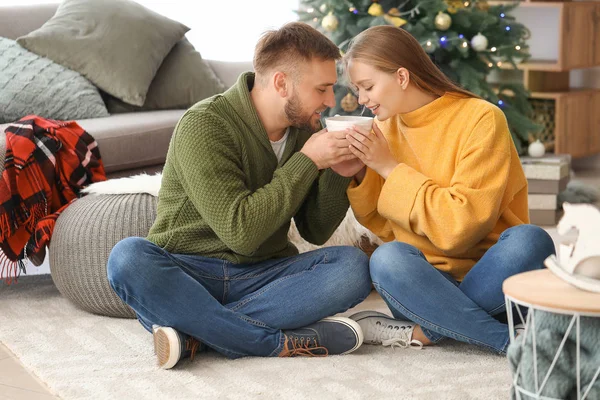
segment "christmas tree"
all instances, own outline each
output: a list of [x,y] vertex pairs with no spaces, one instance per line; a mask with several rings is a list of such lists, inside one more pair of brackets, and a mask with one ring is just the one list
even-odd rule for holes
[[[486,78],[494,69],[514,68],[529,57],[526,41],[530,31],[509,14],[518,4],[507,5],[503,4],[491,5],[486,1],[426,0],[301,0],[301,10],[297,11],[300,20],[310,23],[329,37],[339,46],[342,53],[346,50],[352,38],[371,26],[382,25],[394,25],[406,30],[416,38],[437,66],[452,80],[464,88],[499,106],[505,114],[517,149],[521,154],[526,147],[529,134],[539,131],[541,127],[535,124],[529,117],[532,113],[527,90],[520,83],[490,84]],[[329,114],[354,115],[369,112],[358,106],[357,98],[345,84],[342,75],[335,88],[337,107],[329,110]]]

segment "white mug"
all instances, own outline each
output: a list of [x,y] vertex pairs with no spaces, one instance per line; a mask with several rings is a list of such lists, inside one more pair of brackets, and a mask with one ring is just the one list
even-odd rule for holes
[[372,129],[373,117],[355,116],[333,116],[325,119],[325,125],[328,131],[342,131],[355,125],[369,131]]

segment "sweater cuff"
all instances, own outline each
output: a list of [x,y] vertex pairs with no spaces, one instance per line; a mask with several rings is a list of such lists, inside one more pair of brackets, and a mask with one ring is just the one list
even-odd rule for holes
[[421,173],[410,167],[405,164],[399,164],[390,174],[382,188],[378,203],[378,211],[384,217],[393,221],[408,231],[412,231],[410,221],[410,215],[415,203],[417,195],[421,187],[430,179]]
[[367,168],[363,181],[358,186],[353,178],[347,190],[349,200],[356,217],[364,217],[370,214],[377,209],[377,202],[380,195],[382,178],[374,170]]
[[344,177],[336,173],[332,169],[327,169],[324,173],[327,184],[327,187],[331,190],[335,192],[344,192],[348,188],[350,183],[355,180],[351,177]]
[[307,181],[307,186],[311,186],[313,181],[315,180],[318,175],[319,171],[315,163],[307,156],[303,153],[299,152],[294,153],[282,168],[294,176],[298,176],[302,178]]

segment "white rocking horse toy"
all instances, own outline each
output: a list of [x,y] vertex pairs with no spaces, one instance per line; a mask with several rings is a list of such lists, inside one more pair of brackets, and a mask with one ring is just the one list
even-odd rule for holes
[[560,245],[558,260],[554,255],[547,258],[544,263],[552,272],[562,279],[579,288],[586,290],[600,293],[600,210],[589,204],[575,204],[563,203],[564,215],[557,226],[558,234],[562,236],[574,228],[578,231],[576,243],[566,243]]

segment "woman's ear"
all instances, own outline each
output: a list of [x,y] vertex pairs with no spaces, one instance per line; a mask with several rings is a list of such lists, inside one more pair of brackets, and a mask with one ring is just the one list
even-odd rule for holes
[[273,82],[275,90],[278,92],[281,97],[286,97],[287,95],[287,79],[286,75],[282,72],[278,71],[273,76]]
[[406,89],[408,85],[410,80],[410,76],[409,72],[406,68],[400,67],[396,72],[397,80],[402,89],[404,90]]

